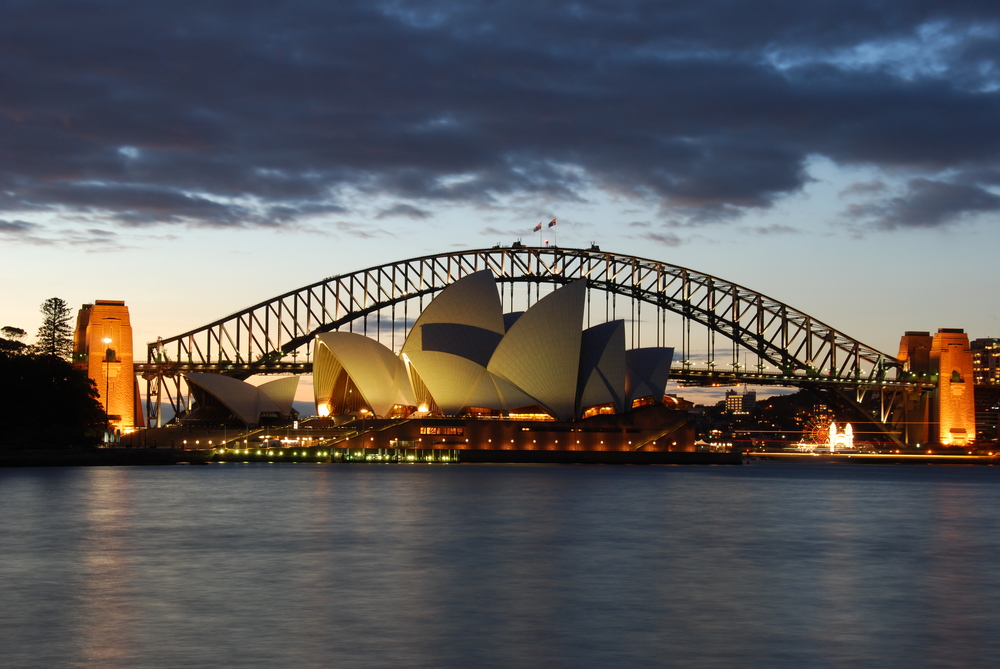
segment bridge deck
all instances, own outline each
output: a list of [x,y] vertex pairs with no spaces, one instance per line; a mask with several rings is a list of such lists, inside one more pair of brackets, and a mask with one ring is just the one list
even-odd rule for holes
[[[929,380],[915,377],[878,380],[861,379],[853,377],[838,377],[813,374],[800,370],[789,374],[777,372],[717,370],[687,366],[678,366],[671,369],[670,378],[683,386],[731,386],[742,385],[765,386],[801,386],[849,388],[865,387],[874,388],[928,390],[933,389],[936,384]],[[211,372],[243,376],[258,374],[312,374],[312,363],[272,363],[250,364],[210,363],[135,363],[135,373],[171,376],[188,372]]]

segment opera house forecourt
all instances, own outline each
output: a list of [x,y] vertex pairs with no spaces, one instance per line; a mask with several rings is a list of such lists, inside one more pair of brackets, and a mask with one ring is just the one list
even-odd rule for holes
[[415,321],[398,355],[378,341],[354,332],[336,331],[316,336],[313,371],[317,424],[336,425],[361,421],[366,424],[339,448],[377,452],[388,449],[446,450],[455,452],[461,461],[568,462],[680,462],[694,457],[694,427],[687,412],[674,409],[676,402],[664,395],[674,349],[661,347],[626,350],[625,321],[618,320],[583,329],[587,279],[572,281],[550,293],[523,312],[503,313],[494,275],[488,270],[468,275],[442,290]]

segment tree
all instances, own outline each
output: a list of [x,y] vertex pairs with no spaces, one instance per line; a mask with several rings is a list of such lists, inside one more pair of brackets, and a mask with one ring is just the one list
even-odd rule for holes
[[0,448],[57,448],[87,446],[97,444],[108,420],[98,400],[98,391],[85,371],[74,369],[69,362],[53,355],[11,354],[0,351],[0,420],[4,427],[0,432]]
[[26,336],[26,332],[19,328],[11,326],[5,326],[0,329],[0,352],[12,355],[23,355],[29,353],[30,350],[28,346],[23,340]]
[[74,369],[71,364],[59,356],[37,350],[22,341],[27,334],[19,328],[7,326],[0,328],[0,422],[4,427],[0,432],[0,448],[54,448],[93,445],[100,440],[107,418],[98,400],[98,391],[85,371]]
[[38,331],[36,345],[39,353],[69,360],[73,351],[72,327],[70,326],[71,310],[65,301],[57,297],[52,297],[43,302],[40,309],[44,317],[43,322]]

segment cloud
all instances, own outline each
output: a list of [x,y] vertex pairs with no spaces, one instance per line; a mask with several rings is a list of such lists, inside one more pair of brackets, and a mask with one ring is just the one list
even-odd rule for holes
[[859,196],[866,197],[883,193],[888,189],[888,185],[882,180],[877,179],[863,182],[854,182],[840,191],[840,197],[848,197]]
[[54,229],[37,224],[20,220],[0,220],[0,239],[38,246],[70,246],[88,251],[101,250],[119,250],[127,248],[121,244],[118,234],[112,231],[98,228],[72,228]]
[[15,235],[28,233],[40,227],[36,224],[20,220],[13,220],[9,221],[5,220],[0,220],[0,233],[11,235]]
[[482,235],[492,236],[507,240],[528,236],[532,234],[531,229],[515,229],[511,228],[505,229],[499,229],[492,226],[488,226],[480,231],[481,236]]
[[976,185],[917,178],[908,182],[906,192],[885,202],[849,207],[849,214],[860,219],[870,219],[877,227],[888,230],[904,228],[922,228],[945,227],[956,223],[972,215],[1000,211],[1000,196]]
[[37,224],[21,220],[6,220],[0,219],[0,238],[7,242],[14,242],[39,246],[47,246],[55,244],[55,241],[41,235],[44,231],[43,227]]
[[376,217],[380,219],[391,217],[405,217],[417,220],[427,219],[433,215],[428,212],[408,204],[400,203],[378,213]]
[[772,225],[757,226],[749,228],[750,231],[756,234],[764,236],[776,235],[799,234],[803,232],[796,228],[790,226],[778,224],[770,224]]
[[389,236],[388,232],[382,229],[366,225],[345,221],[338,221],[333,225],[341,234],[363,239],[373,239],[382,236]]
[[653,242],[657,244],[669,247],[677,247],[683,244],[683,240],[679,236],[672,233],[654,232],[646,232],[640,235],[640,238]]
[[[697,225],[732,220],[800,191],[809,179],[805,165],[815,156],[944,184],[953,172],[995,174],[1000,168],[1000,21],[990,3],[821,1],[676,2],[497,3],[420,1],[256,4],[183,0],[164,5],[108,0],[95,8],[64,0],[39,0],[7,7],[0,29],[0,156],[0,213],[59,211],[98,214],[123,226],[202,225],[223,228],[288,225],[318,216],[351,214],[366,201],[381,217],[427,218],[442,204],[498,205],[511,198],[586,202],[591,188],[660,205],[665,216]],[[989,205],[980,181],[949,190],[952,202],[935,221]],[[902,205],[889,199],[880,220],[888,227],[909,227],[892,216]],[[911,196],[943,201],[918,184]]]

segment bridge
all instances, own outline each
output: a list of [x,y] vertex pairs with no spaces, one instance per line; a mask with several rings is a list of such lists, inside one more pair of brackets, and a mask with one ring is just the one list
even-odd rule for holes
[[314,337],[320,333],[345,329],[373,337],[397,352],[415,318],[434,295],[459,278],[488,268],[496,277],[505,311],[523,310],[559,286],[581,278],[587,279],[587,326],[618,319],[627,321],[629,346],[673,346],[676,351],[671,377],[684,385],[760,385],[809,387],[880,425],[888,439],[900,444],[907,443],[908,407],[915,395],[926,394],[937,386],[931,377],[907,372],[901,362],[784,303],[727,280],[668,263],[604,251],[595,245],[586,250],[515,245],[449,252],[398,261],[331,277],[253,305],[204,326],[149,344],[146,361],[135,366],[147,382],[147,416],[151,425],[161,424],[164,403],[180,414],[189,405],[180,376],[186,372],[214,372],[244,379],[254,374],[311,373]]

